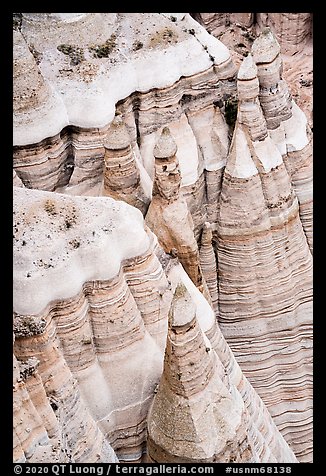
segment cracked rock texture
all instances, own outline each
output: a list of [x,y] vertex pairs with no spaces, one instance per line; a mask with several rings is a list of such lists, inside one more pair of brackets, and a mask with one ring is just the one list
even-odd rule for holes
[[257,462],[280,463],[312,461],[312,87],[311,42],[312,31],[311,14],[151,13],[18,13],[14,22],[14,140],[13,163],[14,212],[14,383],[14,462]]

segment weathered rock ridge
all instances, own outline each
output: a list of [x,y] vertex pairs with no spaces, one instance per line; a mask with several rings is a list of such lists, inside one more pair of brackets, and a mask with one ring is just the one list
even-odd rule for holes
[[[114,13],[46,14],[24,13],[14,32],[14,346],[14,462],[246,462],[283,463],[312,461],[312,132],[286,74],[287,59],[292,52],[303,56],[311,40],[311,14],[138,14]],[[243,32],[248,55],[228,48],[210,33],[225,40],[231,27]]]
[[[239,111],[232,142],[222,184],[217,232],[218,236],[217,249],[219,269],[219,321],[221,329],[245,374],[265,402],[286,439],[291,443],[296,454],[306,459],[311,451],[311,436],[307,437],[312,417],[312,396],[311,392],[312,372],[311,364],[312,354],[312,257],[300,218],[298,198],[278,146],[273,140],[258,99],[259,89],[256,66],[250,54],[244,61],[238,73]],[[297,380],[304,382],[300,389],[292,383]],[[291,359],[284,360],[283,355],[291,355]],[[289,410],[296,405],[297,413]]]
[[[14,353],[19,362],[16,366],[23,378],[14,387],[17,409],[14,454],[15,461],[69,461],[76,462],[117,461],[139,461],[146,452],[146,423],[150,405],[161,377],[168,317],[174,312],[175,304],[171,304],[173,291],[181,280],[188,289],[188,301],[207,335],[204,349],[217,348],[223,355],[224,370],[216,355],[210,363],[211,370],[224,380],[223,395],[232,406],[229,392],[237,386],[246,400],[246,404],[237,396],[235,415],[249,405],[248,396],[260,402],[251,412],[249,425],[257,455],[255,461],[296,461],[294,455],[277,429],[264,405],[243,375],[217,326],[213,311],[177,261],[165,254],[148,228],[144,228],[140,212],[126,204],[107,197],[75,197],[14,187],[15,216],[14,275]],[[237,444],[233,442],[233,451],[218,457],[246,459],[246,443],[242,443],[241,455],[237,456]],[[201,360],[196,347],[198,343],[194,347],[194,359]],[[59,285],[63,268],[65,272],[65,282]],[[171,362],[170,375],[177,378]],[[51,249],[45,245],[51,236]],[[32,414],[28,407],[33,404]],[[188,457],[185,452],[180,459]]]
[[313,17],[312,13],[197,13],[191,15],[211,33],[223,42],[230,50],[234,62],[238,66],[251,49],[252,43],[265,27],[269,27],[277,39],[281,47],[284,66],[283,74],[291,89],[292,95],[306,114],[310,128],[313,124],[312,103],[313,71],[313,48],[312,43],[313,25],[312,27]]

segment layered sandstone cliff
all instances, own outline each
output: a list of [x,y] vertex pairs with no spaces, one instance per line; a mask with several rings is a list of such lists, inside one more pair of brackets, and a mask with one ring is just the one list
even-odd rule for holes
[[258,97],[260,91],[256,66],[250,54],[244,61],[238,73],[239,108],[237,121],[222,184],[217,234],[218,238],[217,249],[219,269],[219,321],[221,329],[232,349],[242,369],[269,409],[275,421],[298,456],[304,460],[309,459],[311,450],[312,382],[312,258],[299,214],[299,202],[291,183],[291,178],[283,161],[281,152],[271,137]]
[[[16,187],[14,191],[15,219],[14,258],[14,305],[15,357],[21,361],[36,357],[40,362],[38,370],[45,400],[53,419],[58,418],[68,439],[65,443],[72,454],[73,461],[108,461],[111,456],[100,450],[103,440],[111,444],[121,460],[134,460],[141,458],[145,443],[147,410],[162,370],[162,344],[165,339],[170,290],[160,264],[153,252],[153,234],[144,230],[140,212],[122,202],[117,202],[109,198],[86,198],[32,191]],[[33,446],[24,448],[26,459],[33,458]],[[155,297],[155,306],[148,300],[144,303],[145,294]],[[48,404],[53,400],[57,409],[55,415]],[[34,438],[31,444],[37,445]]]
[[313,17],[312,13],[197,13],[191,15],[211,33],[222,41],[229,48],[235,64],[239,66],[243,58],[250,52],[253,41],[266,27],[270,28],[280,44],[284,63],[284,77],[289,84],[294,98],[306,114],[310,128],[313,124],[312,92],[313,84],[313,46],[312,41],[313,25],[312,27]]
[[[276,20],[255,39],[244,37],[252,52],[242,62],[236,78],[237,57],[204,29],[203,15],[195,20],[188,14],[82,14],[23,14],[21,27],[14,31],[14,179],[14,461],[52,461],[93,462],[137,461],[178,462],[288,462],[311,461],[312,445],[312,343],[312,134],[305,116],[295,102],[282,73],[282,51],[272,32],[279,28]],[[260,32],[255,14],[214,14],[223,29],[228,21],[242,32]],[[283,41],[293,42],[288,25]]]
[[[223,405],[218,411],[229,430],[219,430],[218,421],[215,429],[228,446],[216,448],[216,461],[297,461],[276,427],[266,408],[243,375],[216,324],[213,310],[175,258],[166,255],[148,228],[144,227],[141,213],[128,205],[106,197],[74,197],[14,187],[15,223],[14,266],[14,307],[15,398],[14,431],[17,439],[14,445],[14,460],[34,462],[54,461],[91,462],[137,461],[142,460],[147,451],[146,426],[150,406],[161,378],[168,318],[183,319],[190,318],[195,324],[195,337],[191,370],[198,369],[198,376],[194,381],[194,392],[203,378],[201,352],[208,359],[206,368],[215,376],[211,385],[219,389],[229,410],[225,413]],[[184,312],[177,298],[181,287],[192,313]],[[171,457],[175,461],[184,461],[188,454],[173,447]],[[178,373],[171,363],[168,377],[178,381]],[[209,447],[215,442],[214,432],[206,438]],[[235,419],[228,420],[231,408]],[[186,421],[184,432],[191,429]],[[169,418],[166,425],[175,424]],[[255,400],[259,404],[249,408]],[[203,432],[207,425],[200,424]],[[21,378],[15,377],[19,369]],[[172,303],[173,290],[176,297]],[[61,278],[64,269],[65,281]]]

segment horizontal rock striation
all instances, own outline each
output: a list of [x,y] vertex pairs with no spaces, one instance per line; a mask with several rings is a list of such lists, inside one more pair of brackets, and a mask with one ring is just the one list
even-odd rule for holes
[[[14,386],[14,432],[17,436],[18,444],[14,453],[14,462],[42,462],[47,461],[74,462],[78,463],[84,461],[97,462],[101,461],[112,462],[118,461],[112,448],[92,417],[88,407],[79,390],[77,381],[72,374],[63,357],[52,320],[47,324],[42,333],[35,334],[29,329],[29,335],[22,336],[18,333],[14,346],[14,354],[20,361],[27,361],[36,358],[40,363],[36,374],[27,377],[25,384],[18,382]],[[15,414],[15,404],[17,409]]]
[[122,200],[138,208],[145,216],[150,200],[150,196],[146,196],[144,189],[142,186],[140,172],[137,166],[133,150],[132,149],[128,132],[120,116],[115,116],[109,128],[108,133],[104,145],[105,150],[104,159],[104,174],[103,195]]
[[209,222],[205,222],[204,225],[201,238],[201,244],[199,252],[201,268],[206,282],[211,299],[214,312],[218,317],[218,269],[214,250],[212,242],[213,235],[211,226]]
[[[162,372],[164,344],[167,332],[167,317],[176,280],[185,279],[202,325],[216,344],[216,322],[211,308],[180,265],[174,266],[175,259],[165,258],[162,250],[151,232],[139,226],[142,221],[140,212],[122,202],[116,202],[110,198],[72,197],[14,187],[15,218],[14,269],[15,296],[14,309],[15,355],[20,361],[19,370],[23,383],[17,383],[17,404],[15,412],[15,427],[14,460],[20,462],[68,461],[75,462],[116,462],[116,454],[120,461],[140,461],[147,450],[146,428],[149,408]],[[196,323],[194,358],[198,359],[195,346],[204,342],[203,355],[208,356],[207,367],[218,379],[212,386],[221,386],[223,409],[226,404],[229,410],[218,413],[230,430],[223,433],[227,437],[225,453],[220,447],[218,459],[247,460],[251,458],[251,447],[242,425],[237,434],[232,429],[244,411],[244,422],[249,418],[244,401],[233,385],[232,390],[219,359],[204,348],[211,346]],[[267,410],[255,409],[260,414],[260,423],[269,436],[269,443],[257,440],[258,430],[252,431],[253,441],[264,461],[293,461],[293,455],[272,424]],[[130,242],[121,240],[123,227],[132,224],[134,239]],[[64,294],[56,278],[64,261],[66,285]],[[50,235],[54,247],[58,246],[56,254],[47,255],[46,238]],[[171,306],[176,319],[182,319],[182,308]],[[226,355],[232,355],[224,341],[224,348],[219,343],[216,347]],[[111,254],[113,242],[115,251],[119,249],[119,262]],[[212,445],[215,439],[206,438],[208,446]],[[67,224],[68,216],[72,226],[67,228],[61,225]],[[51,279],[52,286],[46,285],[47,277]],[[93,217],[89,223],[85,219],[85,215]],[[183,461],[183,456],[178,456],[176,461]],[[177,378],[173,369],[171,378]],[[118,235],[120,248],[115,240]],[[107,249],[107,258],[102,254]],[[238,397],[231,396],[236,391]],[[29,431],[22,432],[25,426]]]
[[225,27],[228,27],[236,23],[246,27],[251,27],[255,20],[253,13],[212,13],[202,13],[192,14],[195,20],[201,24],[213,35],[217,37],[221,35],[225,31]]
[[274,130],[284,121],[291,118],[292,98],[288,89],[284,81],[281,76],[281,72],[282,60],[280,54],[280,46],[269,28],[265,28],[261,34],[254,42],[252,48],[252,53],[254,60],[257,66],[260,90],[259,91],[259,100],[263,110],[268,129]]
[[249,105],[255,117],[263,117],[257,97],[257,88],[252,88],[252,83],[246,79],[249,70],[254,71],[255,67],[250,55],[240,69],[238,79],[239,94],[248,87],[248,98],[240,100],[239,114],[229,155],[223,178],[220,200],[217,249],[219,269],[219,321],[221,329],[245,374],[268,408],[282,433],[291,446],[300,461],[309,461],[311,457],[311,432],[312,402],[311,398],[312,358],[311,344],[312,336],[312,260],[300,219],[298,201],[291,184],[291,179],[283,162],[281,153],[267,132],[266,122],[261,121],[261,131],[265,127],[262,137],[256,137],[257,121],[247,122],[247,112]]
[[229,13],[197,13],[191,15],[212,34],[225,44],[229,49],[237,69],[246,55],[250,52],[253,41],[265,28],[269,27],[281,46],[284,65],[284,78],[288,83],[295,101],[304,112],[307,117],[310,127],[312,127],[313,121],[312,95],[313,81],[313,66],[312,13],[249,13],[245,14]]
[[212,347],[223,365],[225,377],[224,384],[232,395],[240,395],[245,407],[247,416],[246,420],[247,430],[249,438],[252,442],[252,446],[256,455],[257,461],[264,463],[279,462],[298,462],[294,454],[282,436],[265,405],[256,391],[243,373],[234,355],[226,341],[215,320],[207,330],[206,328],[206,335],[212,344]]
[[173,289],[175,289],[180,279],[186,287],[196,308],[196,317],[201,328],[209,342],[208,346],[215,351],[218,358],[215,361],[218,368],[223,384],[227,387],[233,398],[238,399],[242,399],[245,407],[247,429],[249,436],[252,440],[256,461],[267,462],[285,461],[288,462],[297,462],[296,457],[277,428],[267,408],[259,396],[243,373],[234,355],[222,333],[212,309],[202,295],[196,289],[194,285],[184,271],[179,269],[180,265],[172,261],[165,268]]
[[244,29],[251,29],[258,34],[266,27],[270,27],[272,31],[277,38],[285,55],[301,52],[307,43],[311,40],[312,32],[312,13],[196,13],[198,14],[190,14],[213,35],[217,37],[224,33],[226,28],[230,28],[238,26]]
[[283,160],[291,177],[292,184],[299,201],[301,221],[311,252],[313,248],[312,226],[313,222],[313,192],[312,181],[313,177],[312,158],[312,135],[304,114],[292,99],[287,84],[282,78],[282,60],[280,56],[280,46],[268,27],[253,43],[252,54],[257,65],[260,90],[259,91],[259,98],[271,137],[282,154]]
[[282,51],[285,54],[291,54],[301,52],[309,41],[311,41],[312,33],[312,13],[261,13],[257,15],[257,24],[258,30],[268,26],[276,36],[281,46]]
[[[60,411],[60,420],[71,436],[68,444],[74,461],[114,461],[112,450],[111,460],[97,445],[112,446],[121,461],[138,461],[146,448],[146,422],[147,412],[162,370],[162,342],[165,338],[167,313],[172,296],[160,264],[153,252],[153,234],[144,232],[140,212],[121,202],[116,202],[109,198],[72,198],[58,194],[15,188],[15,243],[14,247],[15,277],[14,329],[16,334],[15,354],[21,361],[34,356],[40,361],[39,370],[48,399],[53,394]],[[66,282],[59,285],[63,266],[65,270]],[[134,235],[132,248],[125,246]],[[45,244],[51,238],[51,251]],[[124,221],[118,218],[124,209]],[[87,226],[89,215],[94,218]],[[85,431],[90,435],[83,441]],[[84,422],[79,430],[79,419]],[[58,254],[52,254],[55,247]],[[106,248],[107,256],[102,255]]]
[[[212,37],[187,14],[171,18],[172,14],[149,14],[145,24],[152,26],[147,31],[143,24],[143,17],[138,13],[131,23],[129,15],[89,14],[71,19],[50,15],[24,14],[22,24],[23,37],[18,31],[19,42],[23,42],[25,49],[31,48],[30,59],[34,69],[26,74],[25,83],[17,83],[17,94],[24,95],[36,73],[40,75],[56,97],[60,94],[61,113],[51,111],[51,120],[38,119],[36,110],[25,107],[24,113],[16,112],[14,118],[14,169],[26,187],[78,195],[103,195],[103,159],[111,153],[105,146],[115,112],[120,112],[129,134],[132,154],[139,170],[141,187],[145,195],[144,204],[139,207],[146,210],[154,176],[154,160],[153,149],[164,126],[168,125],[177,144],[182,181],[182,187],[195,224],[195,236],[198,241],[205,218],[206,190],[211,223],[216,219],[216,198],[215,183],[219,187],[228,147],[228,128],[219,109],[235,91],[235,69],[228,51],[222,43]],[[143,75],[143,65],[152,59],[156,54],[150,79]],[[135,40],[124,46],[120,44],[124,30]],[[89,38],[78,32],[78,25],[89,27]],[[144,33],[143,45],[137,43],[138,34],[135,25]],[[113,179],[114,165],[106,173],[106,183]],[[107,22],[103,32],[96,31],[96,25],[102,28],[104,16]],[[125,87],[118,77],[129,77]],[[47,41],[38,40],[47,29]],[[104,48],[103,34],[111,39]],[[94,48],[96,41],[103,45],[103,50]],[[42,111],[46,111],[48,106],[45,101]],[[131,62],[124,61],[126,53]]]
[[[56,117],[56,122],[45,121],[41,122],[37,118],[27,126],[26,121],[33,112],[26,107],[25,116],[16,114],[14,125],[14,145],[36,144],[45,138],[56,136],[64,127],[71,125],[83,128],[102,128],[110,124],[114,117],[116,104],[138,91],[147,103],[146,98],[153,102],[153,90],[162,89],[166,98],[165,88],[171,93],[175,93],[175,83],[183,76],[180,85],[187,84],[192,90],[192,76],[208,80],[199,84],[199,92],[212,92],[216,98],[219,92],[226,93],[229,89],[234,91],[234,83],[228,86],[228,80],[234,77],[235,71],[227,47],[212,37],[187,14],[175,21],[164,14],[147,14],[145,25],[143,14],[136,14],[131,17],[127,14],[91,14],[84,18],[69,22],[62,20],[53,21],[48,17],[23,17],[22,32],[25,40],[36,56],[35,49],[41,56],[37,66],[44,77],[51,85],[54,92],[60,90],[61,98],[61,108]],[[17,86],[17,94],[23,94],[30,85],[30,75],[26,74],[25,83]],[[148,61],[153,61],[150,75],[144,73],[143,64]],[[144,35],[142,45],[135,43],[141,31]],[[87,19],[88,31],[86,38],[83,31]],[[179,98],[187,92],[184,86]],[[127,81],[118,81],[123,75]],[[125,55],[129,55],[128,62],[125,61]],[[46,39],[42,38],[46,31]],[[106,36],[107,42],[102,42]],[[158,93],[157,100],[162,95]]]
[[[296,462],[296,458],[277,429],[265,406],[242,373],[218,327],[212,311],[206,301],[200,298],[198,292],[187,276],[178,273],[178,267],[172,267],[169,272],[169,276],[174,285],[181,279],[176,287],[170,314],[170,321],[163,375],[151,408],[148,421],[149,435],[149,442],[148,446],[150,461],[163,462],[199,462],[205,453],[211,455],[221,445],[227,445],[221,454],[213,457],[214,462],[228,461],[267,462]],[[229,406],[228,413],[242,423],[235,437],[228,441],[229,432],[236,420],[230,418],[224,425],[218,417],[225,418],[226,412],[219,413],[225,404]],[[216,409],[207,426],[202,426],[212,407]],[[243,430],[247,434],[241,444],[234,446],[234,442],[242,438]],[[215,393],[208,392],[211,385],[216,387]],[[183,432],[188,434],[183,438],[179,437]],[[204,462],[212,462],[212,456]]]
[[151,461],[156,462],[240,462],[251,462],[253,458],[251,446],[245,431],[242,402],[233,400],[221,380],[215,360],[210,348],[206,344],[195,315],[195,307],[185,286],[180,282],[175,291],[169,318],[169,326],[163,374],[148,417],[148,451]]
[[[44,405],[43,393],[38,390],[43,387],[39,384],[40,378],[38,374],[36,377],[36,365],[32,366],[31,361],[27,371],[27,365],[21,364],[24,366],[23,379],[20,365],[14,355],[13,364],[13,418],[15,422],[13,432],[13,458],[15,462],[24,462],[39,450],[49,451],[49,457],[53,448],[53,453],[52,457],[55,461],[55,449],[50,446],[50,441],[47,428],[51,437],[56,434],[57,422],[50,405],[45,397],[46,405]],[[29,386],[34,390],[32,393],[34,397],[33,399],[25,385],[26,380],[31,380],[32,375],[34,382]],[[65,461],[64,453],[61,458]],[[37,411],[40,409],[41,416]]]
[[[218,462],[281,463],[312,461],[312,130],[283,77],[281,50],[296,52],[297,70],[301,69],[309,42],[309,14],[142,14],[106,13],[47,14],[23,13],[14,33],[14,348],[14,462],[88,462]],[[204,28],[233,44],[238,37],[245,42],[230,51]],[[235,82],[236,69],[231,58],[242,63]]]

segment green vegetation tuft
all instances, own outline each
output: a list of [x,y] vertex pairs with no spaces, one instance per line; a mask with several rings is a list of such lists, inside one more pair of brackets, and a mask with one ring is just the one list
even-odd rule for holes
[[84,56],[84,52],[82,48],[67,44],[62,44],[57,46],[57,49],[64,54],[70,57],[72,66],[77,65],[82,62],[85,58]]
[[[100,45],[92,45],[89,49],[90,52],[92,52],[94,57],[97,58],[105,58],[109,57],[109,56],[115,48],[117,44],[116,41],[116,34],[112,33],[109,39],[104,43]],[[139,44],[142,42],[138,42]]]

